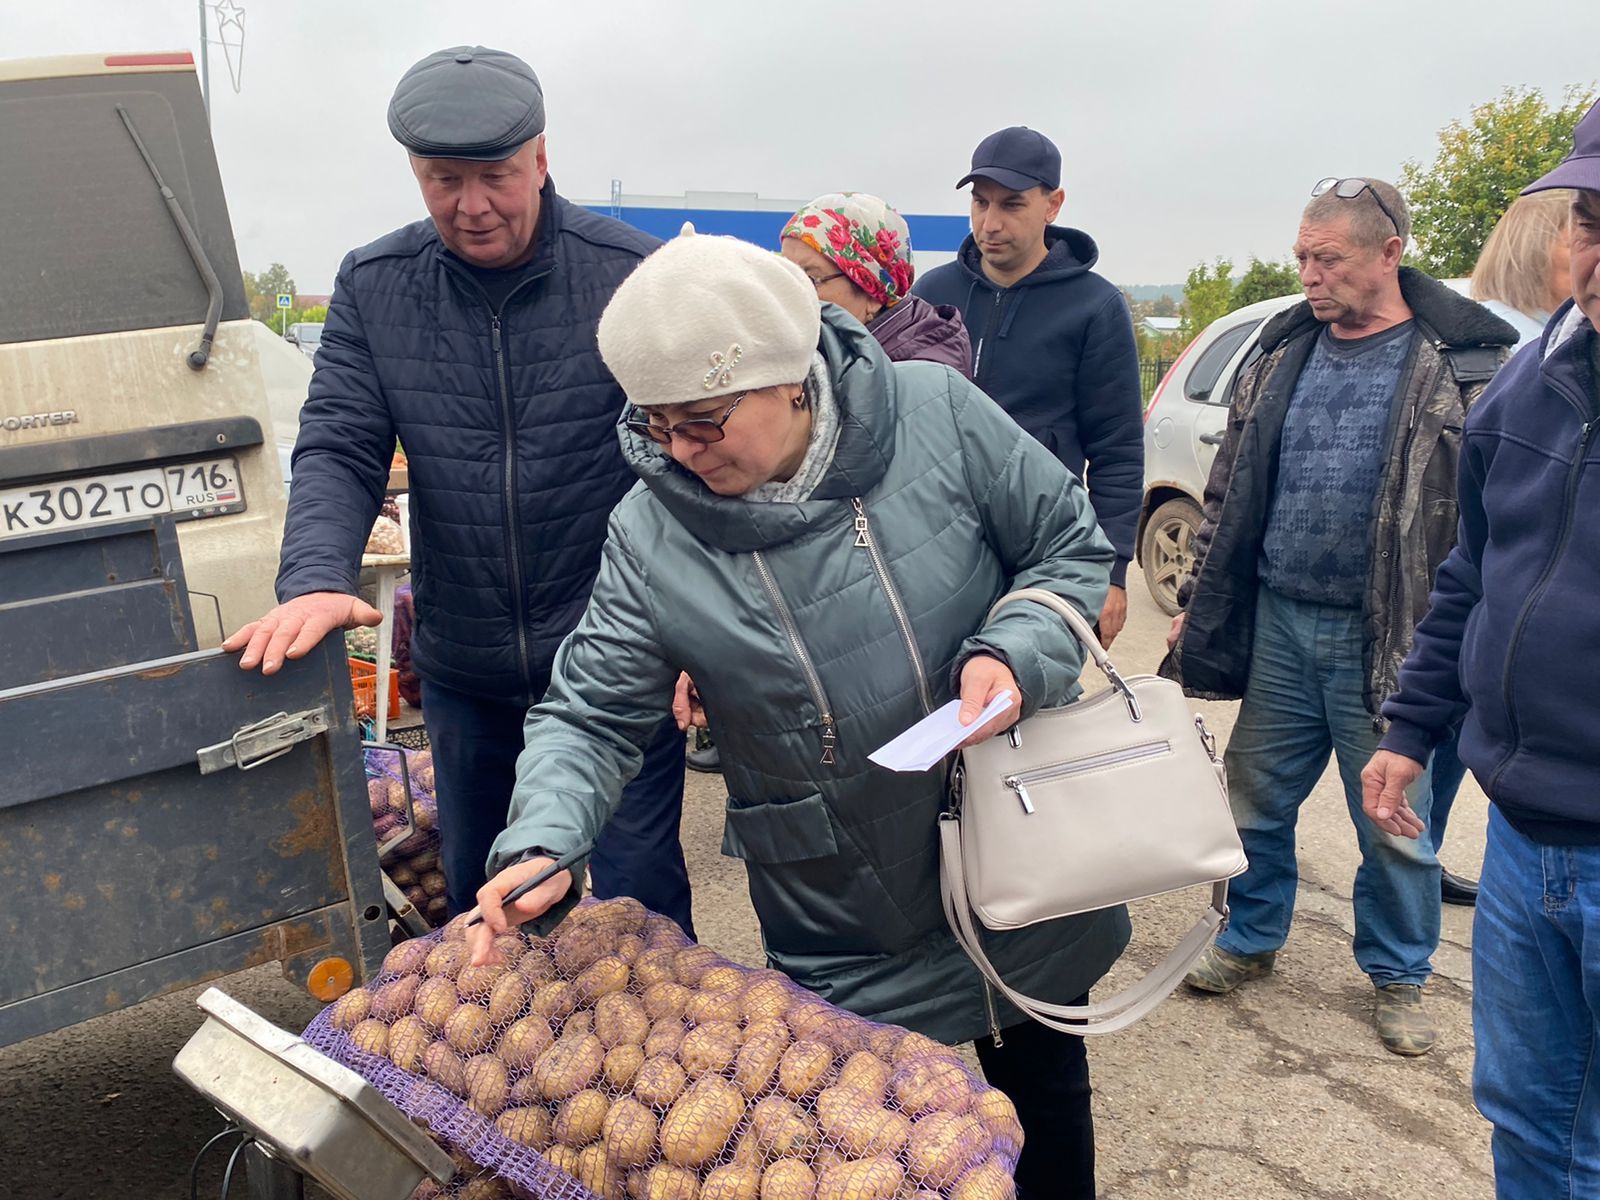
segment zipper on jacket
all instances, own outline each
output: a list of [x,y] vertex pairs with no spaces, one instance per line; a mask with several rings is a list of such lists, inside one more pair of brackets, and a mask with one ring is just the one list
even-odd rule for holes
[[866,549],[875,573],[887,599],[913,669],[920,703],[925,716],[933,711],[932,698],[920,652],[906,610],[873,534],[863,501],[854,497],[851,502],[855,512],[854,528],[856,532],[855,547]]
[[1171,753],[1171,743],[1166,740],[1159,740],[1055,764],[1051,764],[1004,776],[1001,781],[1017,795],[1024,812],[1031,815],[1036,811],[1028,790],[1028,786],[1070,777],[1106,767],[1120,765]]
[[1491,796],[1497,794],[1500,779],[1519,750],[1520,726],[1513,703],[1512,686],[1512,670],[1521,639],[1532,610],[1542,596],[1562,558],[1572,531],[1576,497],[1585,456],[1592,438],[1600,428],[1600,415],[1590,419],[1583,425],[1573,462],[1568,473],[1561,519],[1562,523],[1555,549],[1536,583],[1528,593],[1508,642],[1503,673],[1502,696],[1510,732],[1510,748],[1495,769],[1485,790]]
[[491,341],[502,413],[503,503],[506,518],[508,563],[511,575],[517,644],[521,671],[525,686],[531,686],[532,675],[525,616],[525,590],[520,529],[520,517],[517,499],[515,449],[515,422],[502,339],[502,327],[499,311],[493,311],[491,318]]
[[752,558],[762,582],[769,595],[798,662],[820,716],[822,754],[820,760],[821,765],[834,765],[834,754],[838,739],[835,719],[812,660],[801,638],[798,627],[788,606],[781,593],[761,551],[752,551]]
[[1004,291],[996,291],[990,313],[983,332],[979,336],[974,350],[973,371],[974,383],[978,381],[982,363],[984,350],[994,329],[1003,302]]
[[998,1024],[998,1019],[993,991],[991,986],[987,979],[982,979],[982,986],[992,1043],[995,1048],[1001,1048],[1004,1044],[1001,1030]]

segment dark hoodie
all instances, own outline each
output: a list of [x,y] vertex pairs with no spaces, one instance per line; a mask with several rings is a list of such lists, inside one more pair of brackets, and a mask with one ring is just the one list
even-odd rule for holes
[[952,367],[968,379],[972,378],[971,349],[968,332],[958,310],[952,305],[934,306],[916,295],[908,295],[893,307],[883,311],[866,326],[891,361],[929,361]]
[[1095,242],[1081,230],[1052,226],[1046,228],[1047,258],[1034,272],[1005,289],[984,275],[975,241],[970,235],[963,242],[956,261],[930,271],[916,282],[912,292],[933,304],[958,306],[974,344],[973,378],[1019,425],[1049,448],[1064,465],[1082,479],[1089,463],[1088,488],[1099,522],[1118,553],[1111,583],[1122,587],[1132,554],[1143,490],[1143,437],[1138,362],[1131,317],[1119,289],[1091,270],[1099,255]]

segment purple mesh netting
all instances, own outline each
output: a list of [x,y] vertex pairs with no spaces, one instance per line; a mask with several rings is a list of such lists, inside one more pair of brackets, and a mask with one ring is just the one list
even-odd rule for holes
[[500,965],[471,967],[462,918],[433,934],[393,948],[377,981],[326,1008],[303,1034],[308,1044],[361,1074],[451,1152],[462,1173],[444,1190],[426,1184],[417,1196],[478,1200],[790,1200],[1009,1200],[1021,1133],[1011,1102],[971,1073],[949,1048],[918,1034],[869,1022],[834,1008],[775,971],[744,969],[689,941],[675,924],[628,899],[580,904],[547,940],[509,933],[495,940]]

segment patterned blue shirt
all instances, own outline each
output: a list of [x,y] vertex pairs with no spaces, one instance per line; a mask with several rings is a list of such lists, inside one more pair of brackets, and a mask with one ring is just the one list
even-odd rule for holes
[[1260,580],[1276,592],[1301,601],[1351,608],[1361,608],[1372,554],[1372,523],[1383,470],[1392,409],[1413,337],[1414,323],[1409,321],[1360,339],[1337,339],[1325,326],[1301,373],[1285,415],[1276,483],[1258,570]]

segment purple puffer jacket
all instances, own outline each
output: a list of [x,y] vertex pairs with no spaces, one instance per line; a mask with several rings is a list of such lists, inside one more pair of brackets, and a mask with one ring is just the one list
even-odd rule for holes
[[867,327],[891,361],[925,360],[950,366],[970,380],[972,376],[970,340],[959,309],[952,305],[935,306],[915,295],[908,295],[892,308],[881,313]]

